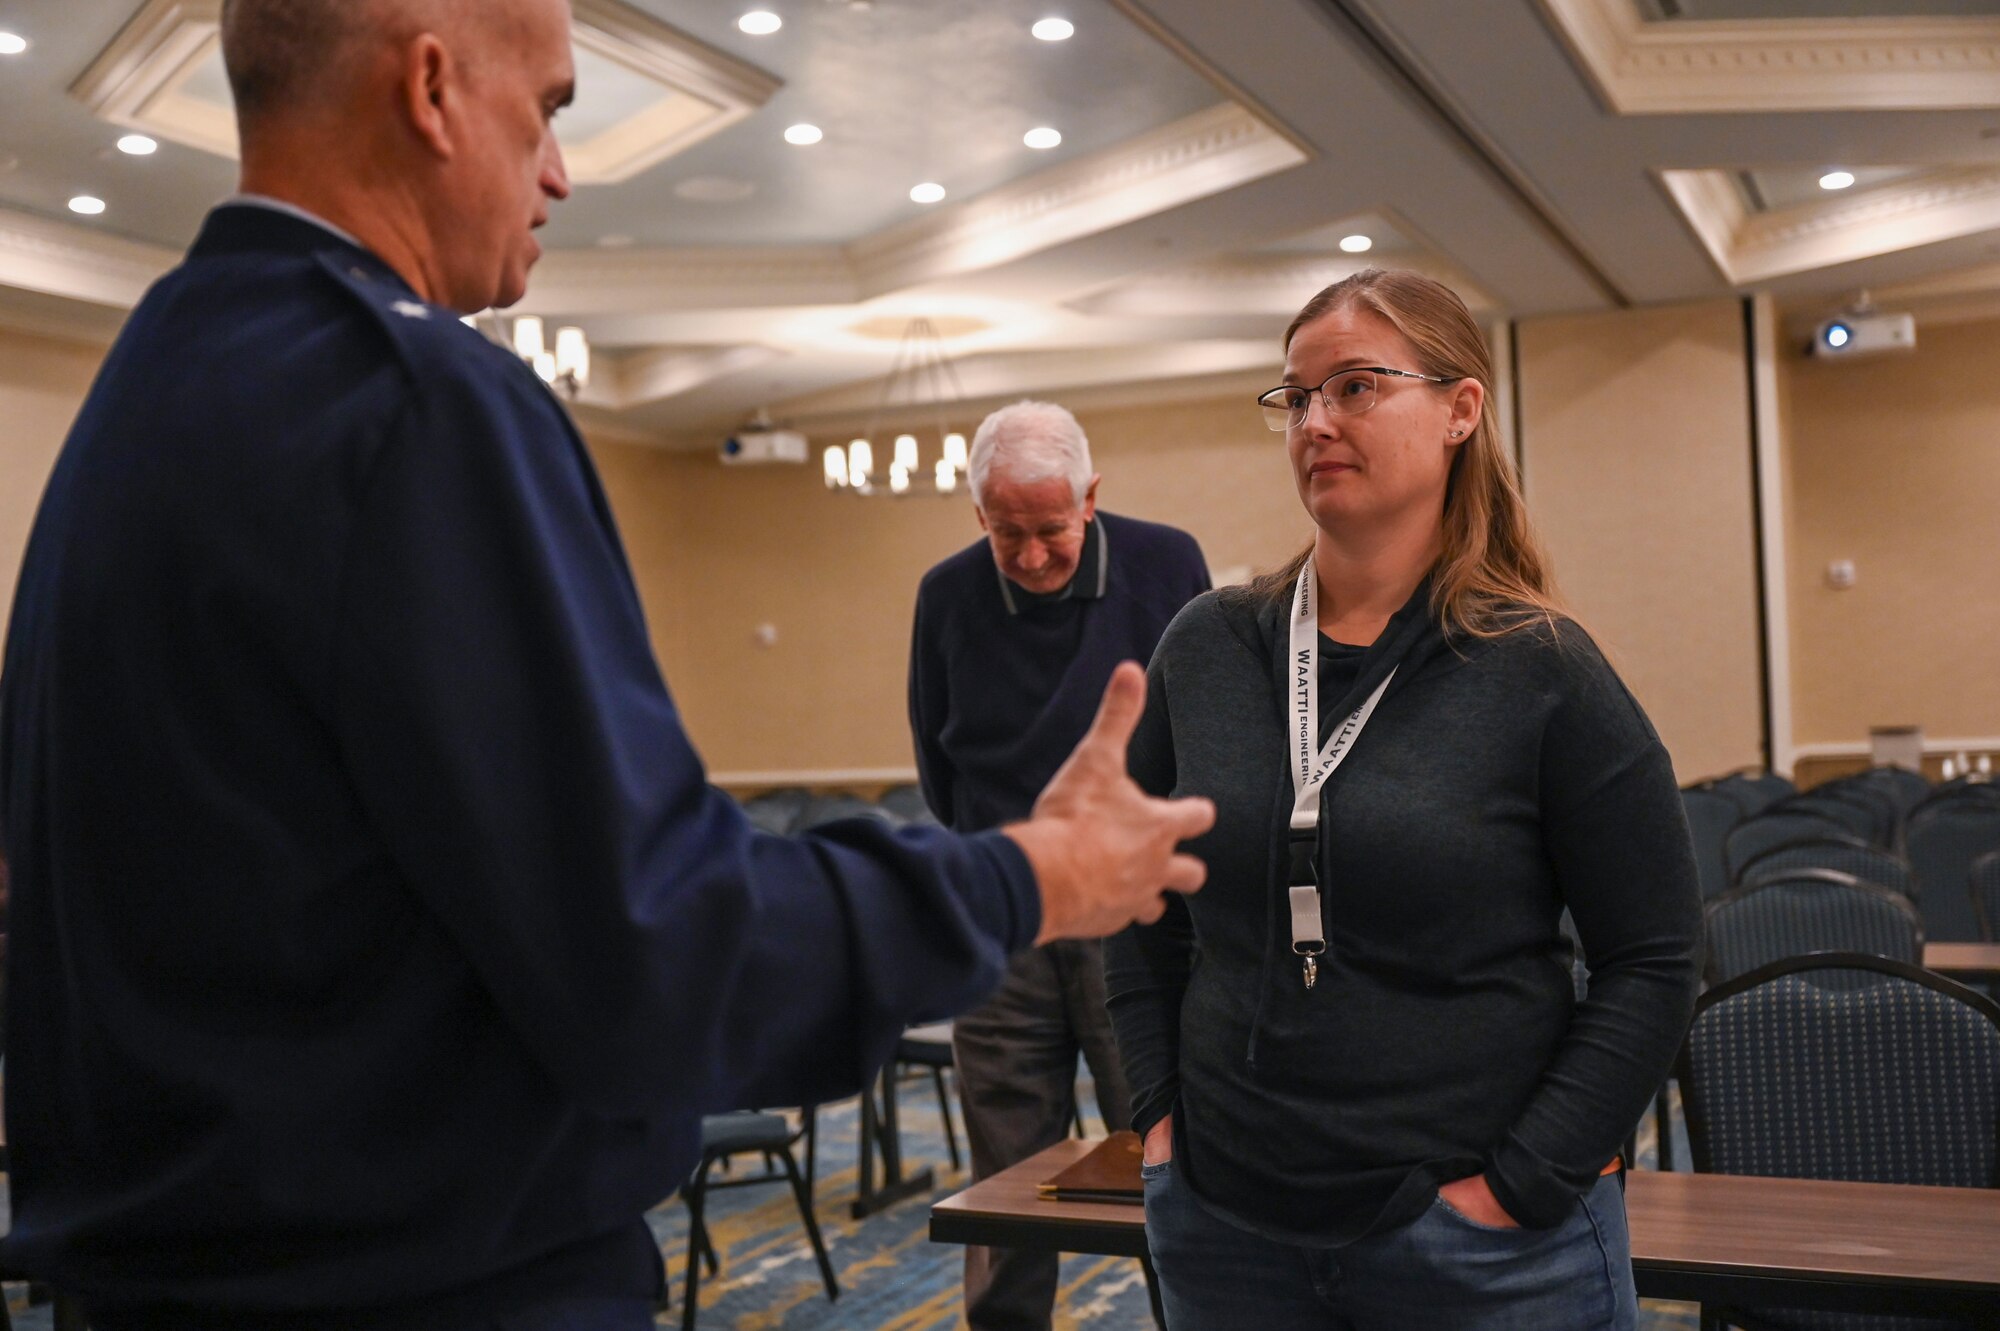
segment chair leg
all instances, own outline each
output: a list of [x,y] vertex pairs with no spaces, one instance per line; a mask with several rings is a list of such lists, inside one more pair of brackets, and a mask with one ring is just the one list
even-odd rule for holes
[[955,1133],[952,1114],[942,1068],[934,1067],[932,1071],[937,1092],[952,1171],[957,1172],[961,1167],[961,1159]]
[[806,1232],[820,1270],[829,1301],[837,1301],[839,1294],[839,1287],[814,1213],[812,1197],[790,1151],[782,1152],[783,1165],[790,1179]]
[[1661,1083],[1656,1093],[1654,1108],[1657,1130],[1657,1150],[1656,1167],[1663,1172],[1671,1171],[1675,1168],[1672,1141],[1672,1115],[1668,1089],[1671,1083],[1670,1079]]
[[816,1106],[807,1106],[802,1111],[805,1118],[805,1128],[804,1135],[806,1152],[805,1177],[809,1193],[816,1185]]
[[691,1244],[698,1244],[699,1251],[707,1268],[710,1278],[719,1275],[719,1257],[704,1219],[691,1226]]
[[706,1241],[702,1217],[707,1176],[713,1161],[705,1154],[685,1194],[690,1216],[689,1246],[687,1255],[682,1323],[683,1331],[694,1331],[696,1318],[700,1259],[699,1244]]

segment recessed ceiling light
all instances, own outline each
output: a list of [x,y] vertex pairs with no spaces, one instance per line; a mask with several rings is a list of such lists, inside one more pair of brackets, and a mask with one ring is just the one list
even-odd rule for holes
[[931,204],[941,201],[946,195],[946,190],[942,185],[934,182],[925,182],[914,186],[910,191],[909,196],[912,201],[921,204]]
[[1050,17],[1038,21],[1030,27],[1032,35],[1038,39],[1051,42],[1066,40],[1074,34],[1074,25],[1067,20]]
[[767,11],[757,10],[745,13],[737,20],[737,25],[742,32],[751,35],[767,35],[777,32],[783,25],[783,21],[777,14]]
[[28,47],[27,40],[11,32],[0,31],[0,55],[17,55],[23,53]]
[[1055,129],[1048,127],[1038,127],[1028,131],[1024,136],[1023,143],[1031,149],[1044,150],[1055,148],[1062,143],[1062,134]]
[[1353,234],[1342,238],[1339,242],[1339,247],[1344,253],[1357,254],[1369,251],[1373,244],[1372,237],[1360,234]]
[[71,211],[81,215],[92,216],[101,214],[107,209],[104,200],[88,195],[80,195],[70,199],[67,204]]
[[1855,177],[1851,172],[1840,170],[1835,170],[1822,175],[1818,182],[1821,188],[1827,190],[1838,190],[1847,188],[1855,184]]
[[116,146],[123,153],[135,156],[151,155],[157,151],[158,143],[150,137],[139,134],[128,134],[118,139]]
[[791,144],[801,146],[809,146],[821,142],[824,136],[820,127],[807,123],[799,123],[788,127],[784,132],[784,139]]

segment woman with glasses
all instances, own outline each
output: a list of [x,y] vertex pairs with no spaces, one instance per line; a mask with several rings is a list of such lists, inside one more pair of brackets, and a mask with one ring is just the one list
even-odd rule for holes
[[[1666,1073],[1690,1015],[1699,969],[1697,877],[1673,771],[1654,729],[1587,635],[1560,613],[1497,426],[1485,339],[1454,292],[1415,273],[1366,270],[1317,294],[1287,329],[1285,383],[1259,397],[1312,524],[1312,542],[1283,570],[1194,600],[1171,625],[1151,664],[1147,712],[1130,749],[1133,774],[1155,794],[1202,794],[1217,802],[1217,826],[1194,846],[1210,866],[1206,890],[1106,945],[1110,1003],[1145,1145],[1147,1231],[1171,1331],[1252,1326],[1352,1329],[1631,1328],[1637,1323],[1618,1152]],[[1559,918],[1568,909],[1589,964],[1588,993],[1579,999]]]

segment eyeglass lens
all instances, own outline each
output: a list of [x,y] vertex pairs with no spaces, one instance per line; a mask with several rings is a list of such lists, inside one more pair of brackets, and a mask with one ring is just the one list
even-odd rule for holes
[[[1339,414],[1360,414],[1374,405],[1378,389],[1378,375],[1366,369],[1344,372],[1330,377],[1320,388],[1328,409]],[[1266,424],[1272,431],[1282,431],[1299,426],[1308,414],[1313,390],[1287,385],[1266,395],[1260,401]]]

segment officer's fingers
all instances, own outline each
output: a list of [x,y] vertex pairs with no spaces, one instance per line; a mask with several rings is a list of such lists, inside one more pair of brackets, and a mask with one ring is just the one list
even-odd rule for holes
[[1134,661],[1123,661],[1115,668],[1102,697],[1098,711],[1088,732],[1078,747],[1078,752],[1104,750],[1122,773],[1126,747],[1142,713],[1146,694],[1146,678],[1143,670]]
[[1135,910],[1133,919],[1136,923],[1149,925],[1157,922],[1163,916],[1165,909],[1165,898],[1157,892],[1148,896]]
[[1207,872],[1205,863],[1195,856],[1183,853],[1177,853],[1169,858],[1164,886],[1169,890],[1188,893],[1199,890],[1205,883]]
[[1156,813],[1177,842],[1188,840],[1207,832],[1214,825],[1216,814],[1214,803],[1206,797],[1182,797],[1170,800],[1164,799],[1151,801]]

